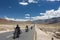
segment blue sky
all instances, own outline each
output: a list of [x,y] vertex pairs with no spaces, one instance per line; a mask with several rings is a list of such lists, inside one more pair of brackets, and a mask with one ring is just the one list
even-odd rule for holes
[[24,0],[29,4],[27,5],[23,5],[18,2],[21,2],[23,0],[0,0],[0,18],[4,18],[5,16],[10,18],[14,18],[21,19],[25,18],[25,14],[28,14],[32,16],[30,17],[41,16],[40,13],[45,13],[47,9],[48,10],[53,10],[51,9],[57,10],[60,6],[60,0],[56,1],[58,0],[51,0],[53,1],[49,0],[50,1],[46,0],[35,0],[35,2],[31,1],[33,2],[28,2],[28,0]]

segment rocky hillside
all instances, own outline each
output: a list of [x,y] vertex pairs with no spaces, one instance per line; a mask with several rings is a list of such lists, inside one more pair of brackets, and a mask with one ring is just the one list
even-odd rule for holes
[[33,21],[36,23],[43,24],[52,24],[60,22],[60,17],[55,18],[47,19],[41,20],[37,20]]

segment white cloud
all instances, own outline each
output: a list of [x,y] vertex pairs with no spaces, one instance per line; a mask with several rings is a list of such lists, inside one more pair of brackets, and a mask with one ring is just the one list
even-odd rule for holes
[[30,19],[30,17],[26,17],[24,18]]
[[45,13],[40,13],[41,16],[45,15],[43,14]]
[[3,17],[8,20],[16,20],[13,18],[8,18],[7,16]]
[[38,0],[27,0],[27,2],[24,1],[26,0],[22,0],[22,2],[19,2],[19,4],[24,5],[29,5],[31,3],[38,3]]
[[19,4],[24,5],[28,5],[28,3],[26,2],[19,2]]
[[56,1],[54,0],[46,0],[49,1]]
[[56,1],[60,1],[60,0],[45,0],[48,1],[52,1],[52,2]]
[[29,3],[38,3],[38,0],[28,0]]
[[6,16],[4,18],[9,21],[9,20],[16,21],[28,21],[28,19],[20,19],[10,18]]
[[34,1],[32,0],[28,0],[29,3],[32,3]]
[[14,21],[28,21],[28,19],[17,19]]
[[51,9],[53,10],[47,10],[44,14],[43,16],[38,16],[32,17],[34,21],[35,20],[44,19],[48,19],[56,17],[60,17],[60,6],[57,10]]
[[30,16],[30,14],[25,14],[25,16]]

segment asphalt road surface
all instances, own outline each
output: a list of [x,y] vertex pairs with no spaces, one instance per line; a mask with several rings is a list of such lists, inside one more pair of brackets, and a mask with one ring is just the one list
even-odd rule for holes
[[[35,32],[34,27],[31,31],[30,27],[28,32],[25,32],[25,30],[22,30],[22,33],[19,38],[15,39],[16,40],[34,40],[34,30]],[[8,32],[0,34],[0,40],[15,40],[11,37],[13,36],[13,32]]]

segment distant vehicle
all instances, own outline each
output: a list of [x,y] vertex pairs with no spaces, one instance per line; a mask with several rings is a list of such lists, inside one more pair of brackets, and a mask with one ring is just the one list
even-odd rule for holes
[[33,27],[34,26],[31,26],[31,31]]
[[26,26],[25,31],[26,32],[28,32],[29,28],[28,30],[28,26]]

